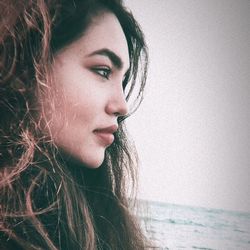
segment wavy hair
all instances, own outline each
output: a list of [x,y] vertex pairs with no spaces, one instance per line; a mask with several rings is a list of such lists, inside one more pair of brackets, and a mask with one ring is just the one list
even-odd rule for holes
[[[119,117],[119,128],[115,135],[115,142],[106,150],[103,164],[97,169],[88,169],[58,150],[51,135],[43,133],[44,128],[49,128],[50,121],[45,118],[44,111],[48,103],[52,111],[54,107],[53,100],[54,94],[51,90],[52,79],[50,69],[54,54],[62,48],[82,36],[94,17],[105,11],[114,13],[119,20],[127,40],[130,59],[130,72],[122,84],[126,92],[126,99],[131,102],[135,111],[142,99],[147,70],[147,51],[142,31],[130,12],[117,0],[0,0],[0,7],[0,164],[0,249],[47,249],[51,250],[66,249],[82,250],[107,249],[146,249],[149,245],[132,210],[135,204],[135,194],[128,199],[127,189],[129,184],[136,184],[137,155],[135,149],[126,136],[125,117]],[[46,103],[39,102],[42,96],[46,96]]]

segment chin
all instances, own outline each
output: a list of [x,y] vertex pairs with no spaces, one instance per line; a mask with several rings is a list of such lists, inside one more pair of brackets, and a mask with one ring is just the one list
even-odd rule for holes
[[81,162],[85,164],[84,165],[88,168],[92,169],[96,169],[100,167],[102,165],[103,161],[95,162],[85,162],[87,161],[83,162],[83,161]]
[[95,169],[99,168],[102,164],[104,160],[105,155],[105,151],[103,152],[96,153],[92,155],[93,154],[87,155],[89,156],[83,155],[78,152],[80,154],[75,154],[71,152],[66,151],[68,150],[61,149],[61,156],[67,161],[65,162],[70,162],[70,164],[73,164],[78,167],[85,167],[91,169]]
[[76,158],[78,159],[78,160],[88,168],[90,168],[94,169],[99,168],[102,164],[104,160],[104,153],[98,156],[97,153],[95,156],[83,157],[81,156]]

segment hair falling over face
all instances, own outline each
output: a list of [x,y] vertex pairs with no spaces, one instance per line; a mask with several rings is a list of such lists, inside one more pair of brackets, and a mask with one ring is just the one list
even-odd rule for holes
[[[147,51],[142,32],[133,17],[118,0],[34,0],[26,1],[0,0],[0,165],[0,249],[47,249],[52,250],[115,249],[149,249],[149,243],[144,235],[132,210],[135,198],[127,199],[127,183],[136,183],[137,156],[134,148],[127,138],[124,117],[118,117],[119,128],[115,135],[115,139],[112,145],[107,148],[102,165],[96,169],[89,169],[76,160],[72,159],[58,149],[54,142],[50,132],[50,121],[44,114],[48,104],[53,113],[55,105],[53,101],[56,93],[50,90],[53,79],[50,70],[54,54],[80,37],[88,27],[93,17],[103,12],[113,13],[119,21],[125,35],[129,51],[130,67],[122,85],[129,87],[126,93],[128,102],[134,89],[140,89],[133,103],[139,105],[142,99],[146,76],[147,64]],[[140,88],[134,88],[135,83],[140,84]],[[44,102],[39,102],[43,96]]]

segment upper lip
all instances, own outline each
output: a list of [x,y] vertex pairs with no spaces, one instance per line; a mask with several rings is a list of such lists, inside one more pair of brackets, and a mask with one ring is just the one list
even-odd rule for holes
[[118,129],[118,125],[115,124],[108,127],[100,128],[94,130],[94,132],[104,133],[108,133],[112,134],[116,132]]

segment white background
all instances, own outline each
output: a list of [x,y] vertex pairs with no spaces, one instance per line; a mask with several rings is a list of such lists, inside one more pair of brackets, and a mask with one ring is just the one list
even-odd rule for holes
[[136,144],[140,157],[140,169],[139,198],[163,201],[173,203],[236,210],[250,211],[250,36],[250,1],[220,0],[205,1],[193,0],[186,1],[182,0],[127,0],[126,4],[139,22],[145,34],[149,49],[150,59],[149,75],[144,102],[136,113],[128,119],[129,130]]

